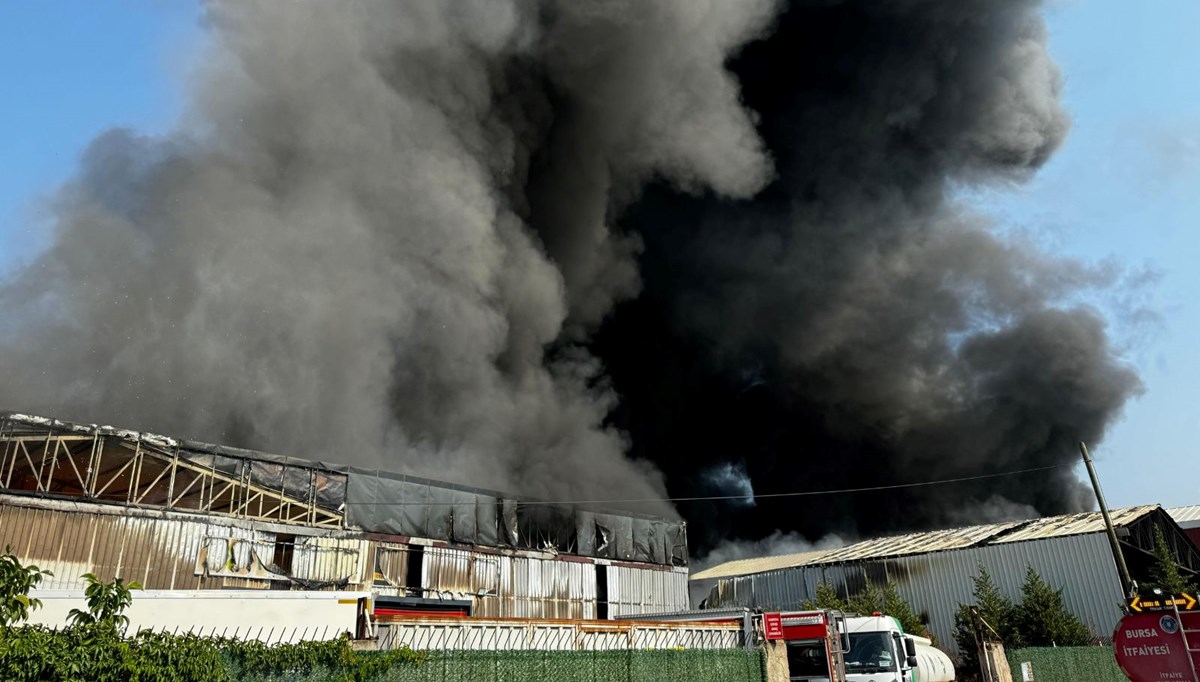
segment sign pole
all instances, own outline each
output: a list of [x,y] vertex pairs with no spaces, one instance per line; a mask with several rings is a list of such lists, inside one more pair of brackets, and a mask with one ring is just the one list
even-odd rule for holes
[[1103,494],[1086,445],[1080,441],[1079,446],[1099,505],[1106,528],[1111,548],[1122,584],[1125,598],[1133,596],[1134,586],[1121,549]]

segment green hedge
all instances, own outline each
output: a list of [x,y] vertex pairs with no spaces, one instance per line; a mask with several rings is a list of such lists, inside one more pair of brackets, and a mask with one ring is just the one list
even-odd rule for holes
[[1129,682],[1116,664],[1113,650],[1109,647],[1095,647],[1041,647],[1011,650],[1006,653],[1014,680],[1021,680],[1020,663],[1031,662],[1036,682]]
[[93,624],[54,631],[38,626],[0,628],[0,680],[7,682],[43,681],[84,682],[132,681],[137,682],[575,682],[645,682],[667,680],[706,682],[762,682],[764,675],[762,654],[737,650],[635,650],[604,652],[514,651],[489,652],[453,651],[418,653],[405,649],[379,652],[354,651],[347,639],[267,646],[262,643],[181,635],[143,633],[122,638],[111,625]]
[[396,669],[382,680],[401,682],[572,682],[658,682],[670,680],[704,682],[763,682],[764,674],[761,653],[738,650],[627,650],[598,652],[576,651],[463,651],[429,652],[425,661],[416,666]]

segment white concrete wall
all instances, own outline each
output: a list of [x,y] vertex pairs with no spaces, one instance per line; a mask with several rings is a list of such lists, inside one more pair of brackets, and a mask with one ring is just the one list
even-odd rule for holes
[[[272,642],[333,639],[343,632],[355,633],[358,599],[371,596],[365,592],[307,592],[231,590],[134,590],[132,604],[124,614],[130,619],[129,634],[144,629],[182,633],[188,631],[201,635],[215,635]],[[29,623],[57,627],[66,626],[70,609],[87,610],[83,590],[35,590],[29,595],[43,601],[43,607],[31,612]]]

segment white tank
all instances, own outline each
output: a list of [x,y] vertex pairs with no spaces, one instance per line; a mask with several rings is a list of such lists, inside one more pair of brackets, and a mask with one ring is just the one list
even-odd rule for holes
[[952,682],[955,678],[955,670],[950,658],[942,651],[932,646],[932,642],[926,638],[909,635],[915,642],[917,662],[912,678],[914,682]]

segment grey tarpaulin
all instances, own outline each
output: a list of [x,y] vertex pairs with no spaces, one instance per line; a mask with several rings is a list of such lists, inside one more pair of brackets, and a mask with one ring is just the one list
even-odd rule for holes
[[[634,519],[630,517],[611,513],[595,513],[596,541],[596,556],[606,558],[625,560],[638,560],[634,539]],[[648,560],[649,551],[648,547],[642,554]]]
[[427,526],[425,537],[440,539],[451,540],[453,505],[456,500],[456,491],[424,485],[429,503],[426,508],[427,512]]
[[572,508],[568,506],[519,502],[488,491],[385,472],[352,468],[347,475],[346,498],[347,525],[369,531],[461,543],[556,552],[665,565],[682,565],[686,560],[686,540],[681,522]]
[[634,518],[632,522],[633,552],[633,559],[640,561],[649,561],[651,556],[651,548],[653,532],[653,527],[651,521],[646,519]]
[[615,528],[609,514],[594,513],[595,539],[595,556],[603,558],[616,558]]
[[519,525],[517,515],[517,504],[515,500],[507,499],[502,499],[502,513],[503,537],[504,543],[510,546],[519,546],[521,541]]
[[686,530],[686,524],[682,522],[672,522],[671,525],[672,540],[671,563],[677,566],[684,566],[688,564],[688,552]]
[[[374,500],[375,506],[386,508],[377,512],[388,517],[391,513],[398,514],[402,522],[397,532],[404,535],[435,537],[430,534],[428,486],[421,483],[404,481],[393,481],[390,485],[386,483],[387,479],[379,479],[380,498]],[[350,476],[350,482],[362,476],[353,472]],[[385,511],[390,507],[392,512]]]
[[476,523],[478,544],[488,546],[496,546],[501,544],[501,537],[499,519],[499,502],[496,497],[481,494],[476,496]]
[[595,514],[590,511],[579,509],[575,513],[576,525],[577,553],[584,556],[596,556],[596,527]]
[[619,559],[633,560],[637,557],[633,535],[634,518],[614,516],[617,531],[616,535],[617,547],[616,553]]
[[450,491],[455,503],[450,507],[451,515],[451,537],[454,541],[471,544],[478,544],[476,501],[477,496],[473,493],[458,491]]
[[662,524],[656,521],[647,521],[648,531],[647,535],[648,557],[646,561],[658,564],[665,564],[668,554],[664,549],[663,536],[665,529]]

